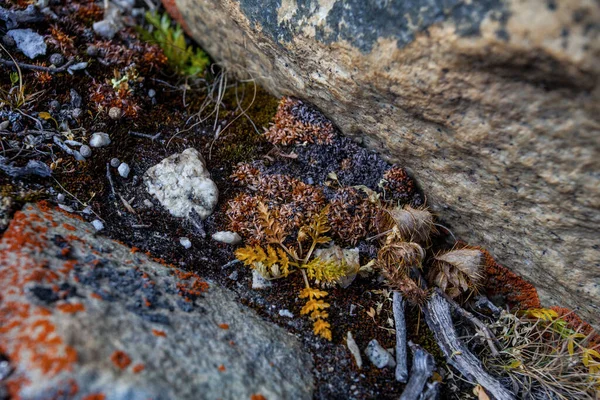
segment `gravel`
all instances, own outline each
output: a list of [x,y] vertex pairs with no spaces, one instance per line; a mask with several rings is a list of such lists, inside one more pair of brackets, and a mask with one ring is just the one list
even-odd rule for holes
[[121,177],[126,178],[128,177],[130,172],[130,168],[128,164],[123,162],[118,167],[118,172]]
[[57,67],[59,67],[63,65],[65,61],[65,60],[63,55],[59,53],[53,53],[49,58],[49,62]]
[[86,158],[88,158],[92,156],[92,152],[91,148],[87,145],[82,145],[79,150],[82,156]]
[[104,225],[103,222],[97,219],[96,219],[92,221],[92,224],[96,231],[100,231],[104,229]]
[[179,240],[180,244],[186,249],[188,249],[192,247],[192,244],[190,240],[186,237],[183,237],[179,238]]
[[110,165],[114,168],[118,168],[120,166],[121,162],[118,158],[112,158],[110,161]]
[[372,339],[369,343],[366,349],[365,348],[365,353],[373,365],[380,369],[387,367],[394,367],[396,364],[393,356],[384,348],[380,345],[376,339]]
[[259,290],[265,289],[271,287],[272,283],[264,278],[257,270],[252,270],[252,289]]
[[238,244],[242,242],[242,238],[241,237],[238,233],[229,231],[220,231],[213,234],[212,237],[213,240],[224,243],[233,245]]
[[101,132],[97,132],[92,135],[92,136],[90,140],[89,145],[96,148],[109,146],[111,142],[109,135],[106,133]]

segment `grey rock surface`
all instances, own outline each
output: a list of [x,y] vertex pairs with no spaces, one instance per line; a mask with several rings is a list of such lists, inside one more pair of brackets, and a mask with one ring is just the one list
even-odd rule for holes
[[0,347],[8,357],[13,370],[4,383],[22,399],[60,398],[65,399],[82,399],[93,394],[108,399],[247,399],[259,394],[269,399],[311,399],[313,389],[312,360],[292,335],[260,318],[254,311],[237,303],[235,294],[212,283],[207,284],[196,275],[154,262],[147,256],[95,233],[91,225],[45,204],[27,206],[15,215],[0,244],[0,285],[3,289],[0,304]]
[[314,1],[307,4],[285,0],[176,0],[169,10],[212,57],[230,70],[249,75],[276,95],[292,95],[311,102],[321,109],[343,132],[409,169],[422,187],[434,210],[459,238],[488,249],[498,261],[534,283],[546,305],[558,304],[576,309],[585,318],[600,327],[600,109],[600,3],[586,0],[561,1],[513,0],[485,2],[460,0],[442,1]]
[[217,205],[218,197],[218,188],[211,178],[202,156],[196,149],[188,148],[181,153],[171,155],[147,170],[144,176],[144,181],[147,191],[158,199],[161,204],[175,217],[192,217],[196,215],[203,220],[211,215]]
[[41,55],[45,55],[46,53],[47,47],[42,36],[30,29],[13,29],[6,34],[13,38],[18,49],[26,56],[31,59],[33,59]]

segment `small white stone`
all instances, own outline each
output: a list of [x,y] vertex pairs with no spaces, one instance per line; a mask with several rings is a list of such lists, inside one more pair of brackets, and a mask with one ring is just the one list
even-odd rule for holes
[[116,107],[111,107],[109,110],[108,114],[111,119],[116,120],[120,119],[122,115],[122,111],[120,108]]
[[202,155],[196,150],[191,147],[178,154],[174,154],[147,170],[144,176],[144,181],[147,191],[158,199],[161,205],[169,211],[174,217],[191,217],[196,215],[201,219],[205,219],[213,213],[218,201],[218,188],[211,178]]
[[119,159],[117,158],[112,158],[110,161],[110,165],[115,168],[117,168],[121,163]]
[[95,231],[100,231],[104,229],[104,225],[103,222],[97,219],[95,220],[93,220],[92,223],[93,227],[97,230]]
[[267,280],[256,270],[252,270],[252,289],[259,290],[268,288],[272,286],[271,282]]
[[153,208],[154,205],[153,204],[149,199],[145,199],[144,198],[143,203],[147,208]]
[[365,348],[365,353],[369,359],[377,368],[381,369],[385,367],[395,367],[396,363],[393,356],[384,348],[380,345],[376,339],[372,339],[369,343],[366,349]]
[[239,234],[229,231],[221,231],[217,232],[212,235],[212,239],[216,241],[233,245],[241,243],[242,239]]
[[130,172],[130,168],[128,164],[126,163],[121,163],[118,168],[118,172],[121,177],[126,178],[127,178]]
[[97,148],[100,147],[104,147],[108,146],[111,142],[109,135],[106,133],[101,132],[97,132],[92,135],[92,136],[89,142],[89,146]]
[[190,240],[186,237],[183,237],[179,238],[179,240],[180,244],[186,249],[188,249],[192,247],[192,244]]
[[59,193],[57,196],[57,200],[59,203],[63,203],[65,200],[65,195],[63,193]]
[[279,316],[290,318],[294,318],[293,312],[292,314],[288,309],[283,309],[279,310]]

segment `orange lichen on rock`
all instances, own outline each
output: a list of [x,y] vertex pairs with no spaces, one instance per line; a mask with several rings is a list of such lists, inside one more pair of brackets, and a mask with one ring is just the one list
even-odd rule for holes
[[86,396],[81,399],[83,400],[105,400],[106,398],[106,396],[104,394],[100,393],[94,393],[96,394],[91,394]]
[[588,336],[588,347],[593,349],[600,350],[600,334],[588,323],[582,320],[576,313],[571,310],[567,308],[557,306],[553,306],[549,308],[556,311],[559,317],[560,318],[567,322],[568,326],[572,329],[587,336]]
[[228,330],[229,329],[229,325],[225,323],[220,324],[218,325],[219,327],[220,328],[224,330]]
[[85,311],[85,307],[83,304],[79,303],[72,304],[68,303],[64,303],[66,304],[61,304],[57,306],[57,309],[65,313],[75,313],[83,311]]
[[132,362],[130,357],[124,352],[119,350],[116,350],[111,356],[111,361],[119,368],[123,370],[124,369],[128,367],[131,363]]
[[[44,250],[46,228],[39,225],[39,218],[30,216],[37,211],[18,211],[3,237],[4,251],[0,252],[0,287],[11,289],[3,291],[0,303],[0,352],[5,354],[13,363],[25,363],[29,372],[39,372],[43,377],[50,378],[64,371],[72,371],[78,355],[74,348],[65,344],[62,338],[57,332],[49,311],[43,307],[29,303],[24,300],[26,286],[31,283],[53,283],[62,277],[43,263],[38,261],[39,257],[35,256]],[[26,385],[29,381],[24,371],[17,369],[6,384],[13,398],[18,398],[22,385]],[[49,207],[43,203],[39,208],[43,210]]]
[[179,295],[190,301],[198,297],[203,293],[207,291],[209,287],[208,283],[201,279],[196,273],[190,272],[185,272],[174,268],[170,270],[181,282],[177,283],[177,287],[179,291]]
[[252,396],[251,394],[250,400],[267,400],[266,397],[261,394],[253,394]]
[[65,223],[61,226],[66,229],[70,231],[75,231],[76,229],[73,225]]
[[136,365],[132,367],[132,372],[136,374],[137,374],[143,371],[145,368],[144,364],[136,364]]
[[218,368],[219,371],[222,372],[226,371],[226,367],[225,366],[221,364]]
[[483,252],[484,256],[484,270],[486,278],[484,286],[488,296],[500,295],[505,298],[511,308],[524,309],[537,308],[541,308],[541,303],[536,290],[534,286],[507,268],[502,266],[496,262],[489,252],[482,248],[471,246],[465,246],[468,248],[477,249]]
[[165,337],[167,336],[165,332],[160,330],[154,329],[152,329],[152,334],[156,336]]

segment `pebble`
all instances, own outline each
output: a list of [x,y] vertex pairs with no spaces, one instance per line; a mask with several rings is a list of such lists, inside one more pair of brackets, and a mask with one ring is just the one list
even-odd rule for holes
[[110,165],[115,168],[119,167],[121,163],[119,159],[117,158],[112,158],[110,161]]
[[153,208],[154,204],[148,199],[144,199],[143,202],[144,205],[149,208]]
[[13,38],[18,49],[26,56],[32,60],[38,56],[46,54],[47,46],[42,36],[30,29],[13,29],[6,34]]
[[119,175],[124,178],[127,178],[130,172],[130,168],[128,164],[123,162],[119,165],[118,170]]
[[80,94],[75,90],[74,89],[70,89],[70,101],[71,105],[73,108],[77,108],[81,107],[82,102],[82,98]]
[[10,123],[10,122],[11,121],[7,120],[0,123],[0,130],[5,130],[9,127]]
[[111,119],[116,120],[120,119],[122,115],[122,110],[118,107],[111,107],[109,110],[108,114]]
[[353,337],[350,331],[348,331],[347,334],[347,341],[346,339],[347,346],[350,352],[354,358],[357,366],[360,369],[362,366],[363,361],[360,352],[360,350]]
[[15,46],[16,44],[15,40],[10,36],[8,35],[4,35],[2,39],[3,42],[5,46],[11,48]]
[[148,96],[151,98],[155,97],[156,93],[157,92],[153,89],[149,89],[148,92]]
[[265,289],[271,287],[272,283],[264,278],[257,270],[252,270],[252,289],[259,290]]
[[92,221],[92,223],[93,227],[97,230],[95,231],[100,231],[104,229],[104,225],[103,222],[97,219],[96,219]]
[[49,62],[57,67],[59,67],[63,65],[65,61],[64,57],[62,54],[58,53],[53,53],[49,58]]
[[63,203],[65,200],[65,195],[63,193],[59,193],[57,196],[57,200],[59,203]]
[[91,148],[87,145],[82,145],[79,150],[82,156],[86,158],[87,158],[91,157],[92,153],[92,152]]
[[180,244],[186,249],[188,249],[192,247],[192,244],[190,240],[186,237],[183,237],[179,238],[179,240]]
[[100,147],[104,147],[108,146],[111,142],[109,135],[106,133],[101,132],[97,132],[92,135],[92,136],[90,140],[89,145],[96,148]]
[[294,318],[293,312],[292,314],[288,309],[283,309],[279,310],[279,316],[290,318]]
[[393,356],[384,348],[380,345],[376,339],[370,341],[365,350],[365,353],[373,365],[380,369],[387,367],[395,367],[396,363]]
[[92,45],[91,45],[87,47],[86,52],[88,56],[93,57],[97,56],[98,54],[98,49],[96,46]]
[[49,104],[50,108],[53,110],[59,110],[61,106],[60,102],[56,100],[52,100]]
[[81,116],[82,112],[81,108],[76,108],[72,110],[71,114],[72,118],[77,119]]
[[106,39],[111,39],[115,36],[119,29],[117,25],[111,21],[107,20],[101,20],[93,23],[93,29],[96,34]]
[[227,277],[230,279],[236,281],[238,278],[238,272],[239,271],[235,270]]
[[234,232],[228,231],[220,231],[213,234],[212,237],[213,240],[224,243],[233,245],[241,243],[242,239],[240,235]]
[[86,207],[82,210],[82,213],[85,215],[91,215],[92,213],[92,208],[89,206],[88,206]]

